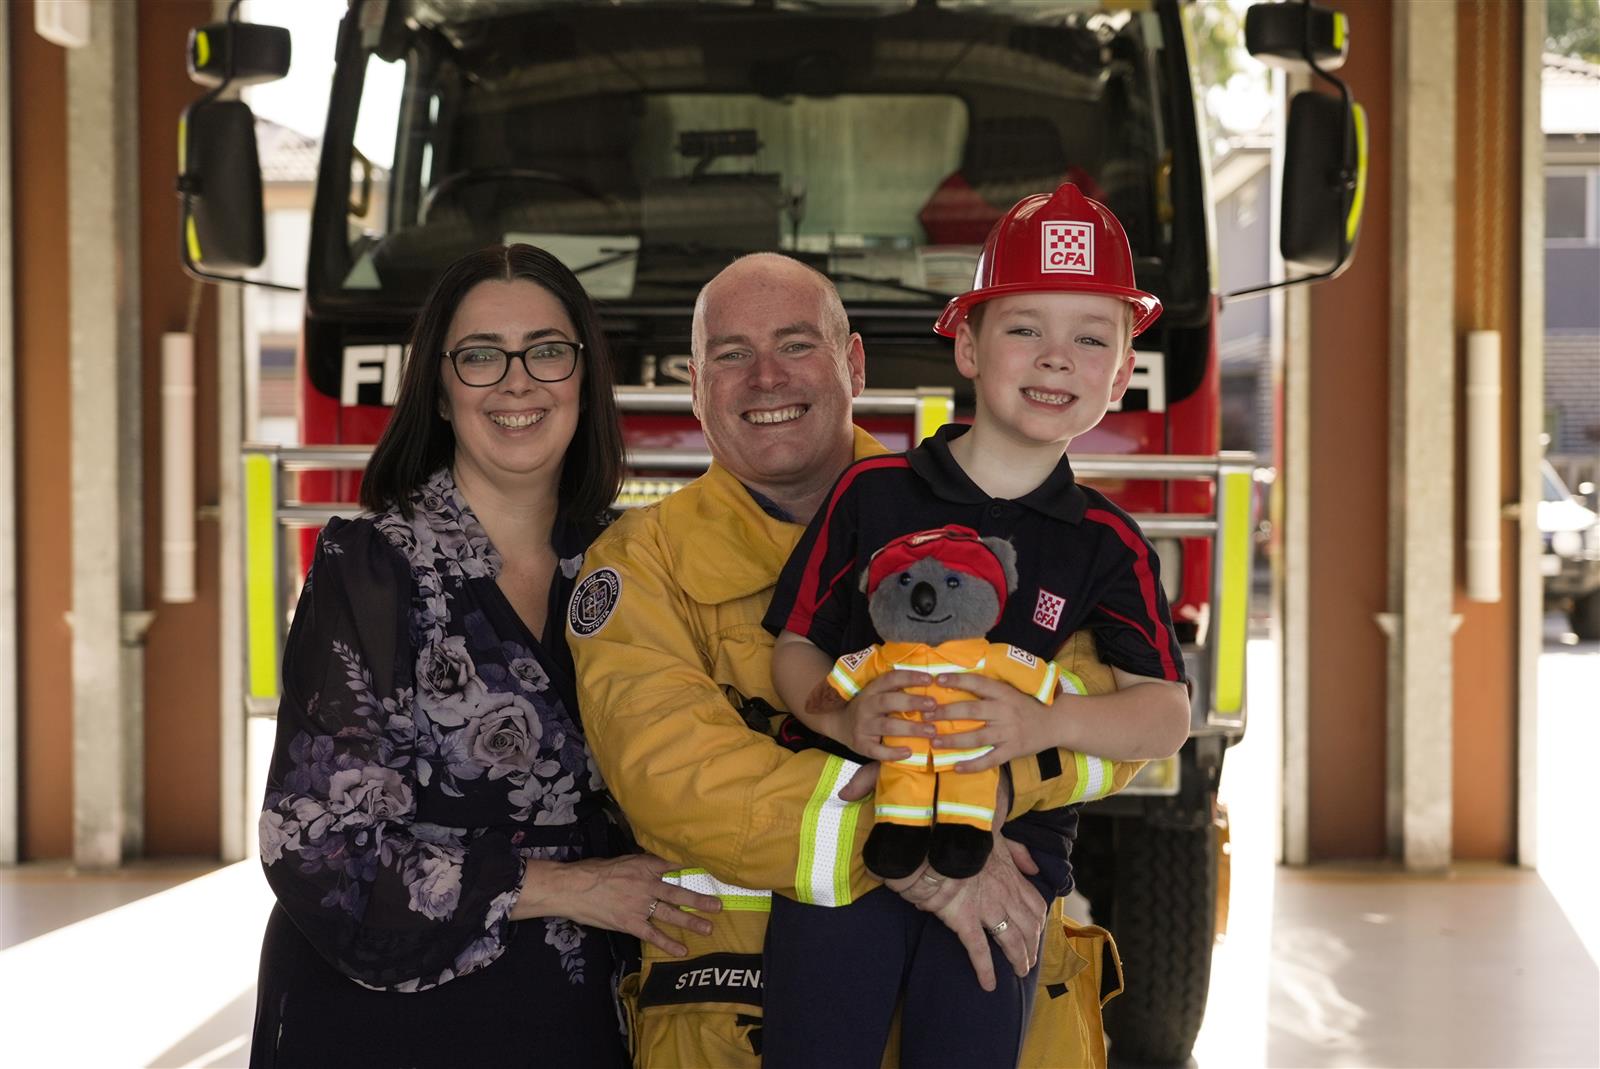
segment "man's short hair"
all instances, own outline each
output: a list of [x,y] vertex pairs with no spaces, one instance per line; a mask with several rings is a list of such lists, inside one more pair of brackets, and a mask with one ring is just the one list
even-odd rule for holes
[[851,331],[848,318],[835,284],[827,274],[800,260],[781,253],[767,252],[754,252],[738,257],[702,287],[696,297],[691,324],[691,359],[697,363],[704,358],[706,341],[704,323],[706,294],[711,284],[739,265],[750,260],[778,260],[801,267],[817,280],[823,296],[822,322],[820,326],[826,340],[841,348],[849,339]]

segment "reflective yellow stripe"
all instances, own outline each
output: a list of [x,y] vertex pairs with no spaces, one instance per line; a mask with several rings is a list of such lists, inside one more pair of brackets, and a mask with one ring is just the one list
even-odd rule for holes
[[860,689],[853,680],[840,666],[836,665],[830,674],[830,679],[835,685],[840,690],[848,697],[854,697]]
[[186,171],[187,119],[186,114],[180,116],[178,136],[178,173],[182,176]]
[[850,869],[862,801],[846,802],[837,796],[861,765],[835,756],[828,756],[804,813],[795,882],[797,898],[803,903],[833,907],[848,904],[852,901]]
[[932,806],[925,807],[885,804],[877,804],[875,808],[875,814],[879,817],[896,817],[909,820],[931,820],[934,814],[934,810]]
[[725,910],[760,912],[770,912],[771,891],[754,890],[718,880],[703,869],[681,869],[662,875],[662,881],[699,893],[718,897]]
[[1335,50],[1343,50],[1347,39],[1348,27],[1348,19],[1343,13],[1334,12],[1333,46]]
[[1355,241],[1365,197],[1368,167],[1368,138],[1367,123],[1364,109],[1360,104],[1352,103],[1353,120],[1358,158],[1357,162],[1356,187],[1346,222],[1346,245],[1351,244]]
[[208,34],[200,30],[196,35],[196,69],[202,69],[208,65],[211,51]]
[[950,674],[967,673],[974,670],[966,666],[951,664],[935,664],[923,665],[894,663],[892,667],[896,670],[924,672],[930,674],[936,674],[945,673]]
[[928,754],[923,754],[914,753],[907,757],[888,762],[890,764],[921,770],[927,768]]
[[1057,685],[1057,669],[1053,662],[1047,664],[1047,673],[1039,689],[1035,693],[1036,699],[1045,704],[1050,704],[1054,696],[1054,692]]
[[1080,677],[1074,673],[1058,667],[1058,682],[1062,690],[1075,695],[1086,695],[1086,687]]
[[918,398],[916,410],[916,441],[919,442],[930,436],[942,426],[950,422],[953,417],[953,398],[945,396],[923,395]]
[[1105,796],[1112,786],[1114,767],[1111,761],[1099,757],[1074,752],[1076,783],[1068,800],[1069,804],[1084,801],[1091,801]]
[[937,811],[940,816],[963,816],[992,821],[995,815],[993,808],[989,808],[962,803],[939,801],[937,805]]
[[1099,757],[1089,756],[1085,761],[1087,774],[1082,794],[1085,801],[1097,800],[1107,794],[1113,782],[1113,766],[1111,761]]
[[933,764],[936,769],[943,769],[965,760],[975,759],[991,752],[993,746],[984,746],[979,748],[959,751],[949,750],[934,751],[933,756]]
[[278,693],[278,643],[276,616],[278,610],[276,563],[276,523],[274,514],[273,472],[271,458],[263,456],[247,456],[244,461],[245,525],[247,570],[246,585],[247,643],[251,697],[274,699]]
[[1215,640],[1217,677],[1214,709],[1219,715],[1236,716],[1242,709],[1249,598],[1248,579],[1250,543],[1250,514],[1252,478],[1248,471],[1222,475],[1223,494],[1220,536],[1223,540],[1222,573],[1219,589],[1220,606],[1215,607],[1218,623]]
[[185,218],[185,235],[187,248],[190,259],[193,263],[198,264],[202,263],[202,254],[194,218],[190,215]]

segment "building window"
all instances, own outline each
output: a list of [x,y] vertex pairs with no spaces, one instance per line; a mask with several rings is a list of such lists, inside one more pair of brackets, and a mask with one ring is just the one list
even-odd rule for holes
[[1600,168],[1552,168],[1546,179],[1546,238],[1549,243],[1564,245],[1600,243],[1600,179]]

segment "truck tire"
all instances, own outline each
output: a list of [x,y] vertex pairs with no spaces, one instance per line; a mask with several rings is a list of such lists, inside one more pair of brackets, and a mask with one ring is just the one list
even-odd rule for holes
[[1574,600],[1569,615],[1569,623],[1573,631],[1581,641],[1591,641],[1600,640],[1600,588],[1578,596]]
[[1210,825],[1194,828],[1156,826],[1141,820],[1115,820],[1115,855],[1110,892],[1110,929],[1123,959],[1126,990],[1105,1007],[1105,1023],[1113,1061],[1118,1064],[1182,1064],[1188,1060],[1204,1014],[1215,934],[1217,861],[1214,829]]

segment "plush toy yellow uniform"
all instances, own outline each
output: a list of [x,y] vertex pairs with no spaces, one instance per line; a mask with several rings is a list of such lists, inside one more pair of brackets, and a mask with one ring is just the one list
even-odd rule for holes
[[[1016,580],[1015,551],[1003,538],[981,538],[970,527],[952,526],[904,535],[875,552],[862,579],[872,619],[884,643],[838,658],[828,679],[833,689],[848,701],[873,679],[896,669],[923,671],[935,676],[976,673],[1006,682],[1048,707],[1060,686],[1082,694],[1082,683],[1060,674],[1056,665],[1017,647],[988,641],[983,635],[997,622]],[[884,737],[885,745],[909,748],[911,755],[882,766],[875,799],[875,827],[863,850],[871,870],[890,878],[914,871],[924,858],[941,874],[958,879],[977,873],[989,852],[999,771],[954,772],[956,764],[980,757],[991,749],[936,749],[926,737]],[[935,683],[908,692],[930,696],[943,705],[973,699],[969,692]],[[983,725],[970,720],[939,720],[934,722],[939,736],[974,730]],[[920,713],[895,712],[897,718],[920,721]]]

